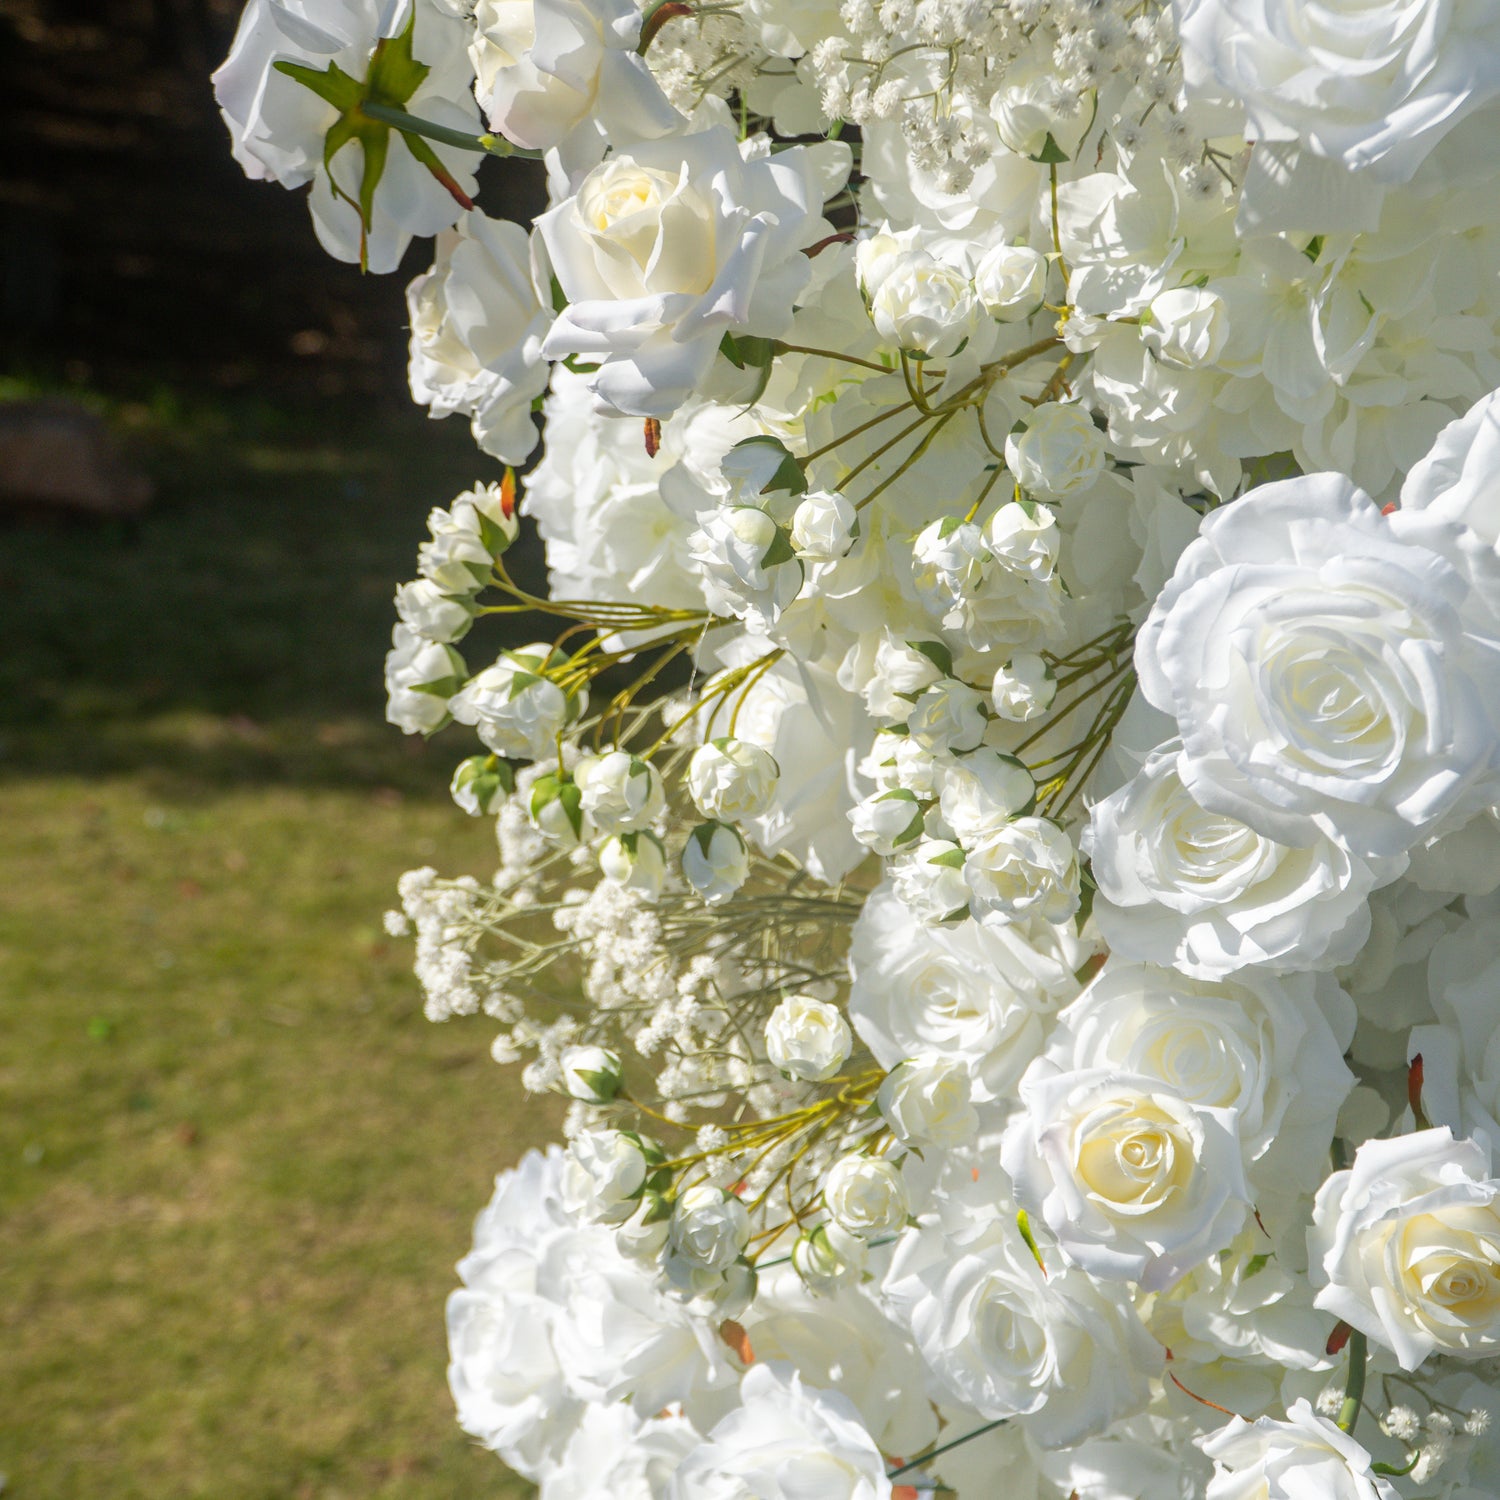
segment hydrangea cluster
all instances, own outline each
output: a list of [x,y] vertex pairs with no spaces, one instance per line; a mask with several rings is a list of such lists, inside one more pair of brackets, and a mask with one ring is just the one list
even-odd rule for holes
[[[317,234],[334,255],[386,272],[415,236],[436,236],[432,265],[407,288],[414,399],[469,420],[489,475],[429,518],[385,665],[392,724],[458,742],[453,801],[497,831],[493,880],[408,873],[390,931],[411,934],[430,1017],[488,1016],[495,1058],[568,1102],[566,1141],[500,1175],[449,1303],[450,1381],[463,1428],[555,1500],[885,1500],[929,1492],[971,1500],[1487,1500],[1500,1490],[1500,687],[1500,0],[250,0],[217,93],[245,170],[309,192]],[[475,203],[483,155],[541,158],[550,206],[530,225]],[[545,544],[547,592],[514,575],[510,549],[525,525]]]

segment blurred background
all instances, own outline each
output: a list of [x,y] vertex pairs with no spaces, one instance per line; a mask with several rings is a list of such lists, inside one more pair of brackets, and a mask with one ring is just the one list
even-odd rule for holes
[[[458,745],[406,739],[383,723],[381,672],[395,584],[411,575],[427,509],[498,469],[475,450],[462,421],[430,423],[406,396],[403,284],[431,260],[419,242],[398,276],[363,278],[318,250],[300,196],[243,179],[208,86],[238,18],[235,0],[0,0],[0,1085],[0,1469],[6,1498],[513,1497],[526,1492],[456,1429],[444,1384],[443,1301],[494,1173],[555,1130],[556,1114],[488,1060],[485,1023],[427,1024],[409,971],[410,948],[380,928],[401,870],[419,863],[485,875],[492,865],[489,825],[459,815],[445,793]],[[488,162],[485,205],[524,218],[538,185]]]

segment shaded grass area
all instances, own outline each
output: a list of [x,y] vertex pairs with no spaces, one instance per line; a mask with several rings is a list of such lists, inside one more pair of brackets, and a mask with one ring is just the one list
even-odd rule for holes
[[556,1115],[488,1061],[483,1022],[434,1027],[422,1019],[407,946],[379,929],[398,873],[415,862],[484,874],[491,862],[488,826],[458,816],[444,791],[457,743],[423,748],[381,724],[379,675],[394,582],[409,575],[425,511],[485,472],[464,431],[403,414],[371,431],[246,412],[153,411],[149,403],[115,411],[162,483],[162,502],[137,528],[12,523],[0,530],[0,1213],[0,1455],[7,1497],[509,1497],[526,1491],[457,1431],[443,1381],[442,1301],[494,1172],[554,1131]]

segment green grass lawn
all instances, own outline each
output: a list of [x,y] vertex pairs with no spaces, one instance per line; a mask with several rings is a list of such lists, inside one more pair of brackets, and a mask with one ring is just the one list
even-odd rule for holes
[[406,943],[385,938],[379,923],[400,871],[416,863],[486,873],[491,830],[453,810],[443,788],[459,744],[422,747],[381,724],[379,675],[394,583],[409,576],[426,509],[487,472],[461,428],[409,418],[333,433],[263,412],[197,413],[140,407],[119,412],[164,483],[161,501],[138,528],[49,524],[0,526],[0,1463],[8,1498],[506,1497],[526,1492],[456,1429],[444,1383],[443,1300],[494,1172],[554,1131],[558,1112],[489,1061],[484,1021],[433,1026],[422,1019]]

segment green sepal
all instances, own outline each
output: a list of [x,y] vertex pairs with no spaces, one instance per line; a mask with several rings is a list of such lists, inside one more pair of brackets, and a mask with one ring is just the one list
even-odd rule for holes
[[1028,1214],[1023,1208],[1017,1212],[1017,1229],[1039,1268],[1045,1277],[1046,1270],[1040,1250],[1031,1227]]
[[782,453],[782,460],[770,479],[759,492],[763,494],[784,490],[794,495],[805,493],[808,487],[807,479],[800,464],[780,440],[770,434],[756,434],[735,444],[731,452],[750,445],[770,446]]
[[965,854],[961,848],[955,847],[930,858],[927,862],[930,865],[961,870],[965,862]]
[[954,665],[951,651],[943,642],[936,640],[906,640],[907,647],[925,658],[946,678],[954,677]]
[[583,1069],[575,1069],[576,1075],[602,1100],[612,1100],[618,1092],[622,1081],[615,1075],[597,1070]]
[[1056,165],[1069,162],[1071,158],[1060,147],[1052,134],[1048,131],[1041,151],[1029,158],[1041,164]]
[[781,564],[798,560],[790,533],[786,528],[778,525],[773,539],[761,559],[761,566],[768,569]]

